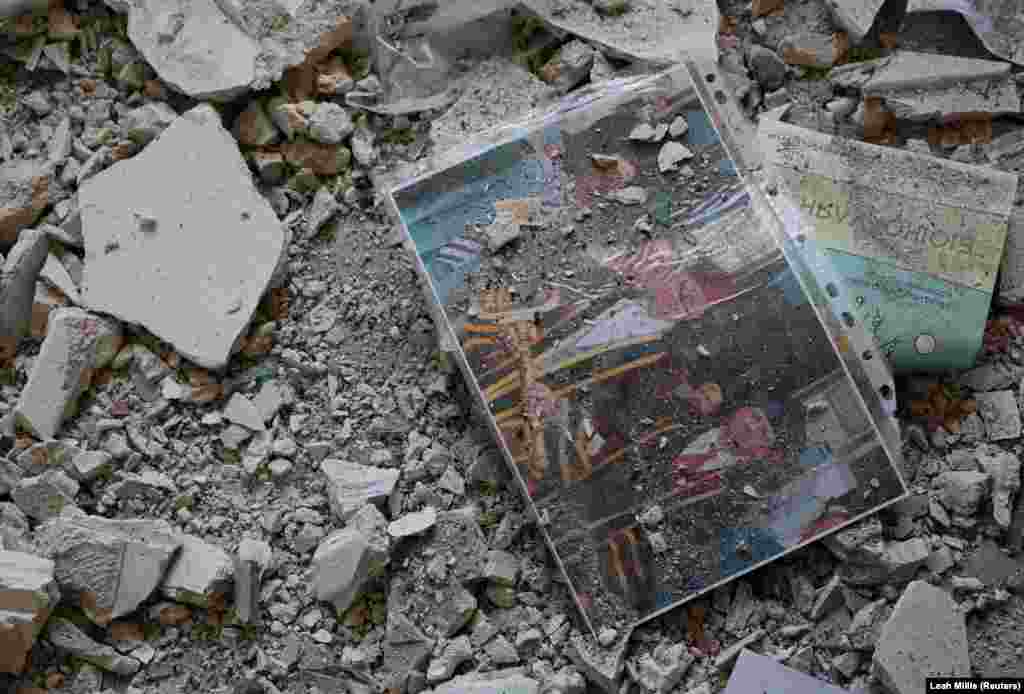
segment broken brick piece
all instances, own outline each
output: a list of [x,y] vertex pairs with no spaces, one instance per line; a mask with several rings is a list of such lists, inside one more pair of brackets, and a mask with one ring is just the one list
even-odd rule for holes
[[768,15],[773,12],[781,10],[784,8],[784,0],[754,0],[752,6],[752,15],[755,17],[760,17]]

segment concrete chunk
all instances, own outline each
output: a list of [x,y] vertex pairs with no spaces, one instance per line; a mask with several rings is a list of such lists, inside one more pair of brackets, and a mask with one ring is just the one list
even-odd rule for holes
[[926,677],[948,676],[969,677],[971,673],[964,616],[948,593],[923,581],[914,581],[908,585],[883,629],[874,655],[873,666],[876,674],[888,690],[896,694],[909,694],[919,692]]
[[54,576],[54,562],[34,555],[16,551],[0,551],[0,672],[15,674],[22,672],[27,663],[27,656],[35,640],[61,597]]
[[855,44],[859,43],[869,31],[875,19],[885,0],[831,0],[827,5],[837,26],[841,27],[850,37],[851,41]]
[[138,144],[143,145],[147,144],[158,137],[179,116],[170,106],[163,102],[153,102],[139,107],[128,112],[121,116],[118,123],[124,135]]
[[567,92],[577,85],[588,76],[594,60],[595,50],[581,40],[573,40],[561,47],[555,55],[541,69],[539,74],[542,79],[563,93]]
[[43,232],[36,230],[25,230],[18,236],[18,240],[7,256],[0,271],[0,356],[9,353],[12,357],[20,340],[29,334],[31,322],[33,300],[37,278],[46,261],[48,249],[48,238]]
[[259,615],[258,605],[260,596],[260,587],[263,575],[272,562],[272,550],[269,544],[264,541],[246,537],[239,545],[235,562],[235,605],[239,620],[243,623],[250,623],[258,621]]
[[976,513],[980,504],[988,494],[990,476],[985,473],[970,471],[949,471],[936,478],[934,485],[941,490],[940,500],[945,507],[954,514],[962,516],[971,516]]
[[1021,462],[1016,454],[993,445],[982,445],[976,451],[977,461],[992,480],[992,501],[994,520],[1004,529],[1009,528],[1013,510],[1012,503],[1021,486]]
[[617,694],[619,681],[625,667],[625,657],[629,639],[627,635],[608,649],[601,649],[593,639],[575,632],[570,638],[570,647],[567,651],[569,657],[583,673],[587,680],[608,694]]
[[346,527],[329,535],[321,542],[313,556],[314,581],[318,600],[331,602],[338,611],[347,610],[363,586],[371,577],[380,574],[387,562],[387,553],[379,551],[360,530]]
[[181,549],[159,586],[161,593],[169,599],[203,608],[208,607],[210,596],[216,593],[228,593],[234,572],[232,559],[223,549],[190,535],[180,535]]
[[50,196],[50,188],[53,183],[53,167],[44,165],[41,161],[26,159],[0,164],[0,246],[9,246],[17,241],[20,231],[32,226],[49,202]]
[[1018,438],[1021,434],[1021,417],[1015,394],[1009,390],[995,391],[975,394],[978,412],[985,424],[985,428],[991,441],[998,441]]
[[66,506],[73,505],[80,485],[60,470],[48,470],[41,475],[23,479],[11,493],[12,501],[29,517],[38,521],[44,521],[58,516]]
[[[179,118],[141,153],[114,166],[89,181],[79,192],[84,233],[87,241],[82,297],[86,305],[142,326],[172,344],[181,355],[204,368],[219,369],[226,364],[232,347],[247,327],[284,250],[285,236],[273,210],[254,186],[246,165],[215,109],[201,104]],[[244,249],[246,263],[238,263],[239,249]],[[140,280],[139,268],[148,268]]]
[[87,515],[77,509],[66,509],[59,517],[42,524],[37,532],[37,540],[41,553],[55,562],[55,574],[64,598],[72,604],[81,605],[87,616],[100,626],[135,610],[157,587],[182,543],[166,521],[132,520],[113,520]]
[[843,88],[859,88],[865,95],[885,98],[886,108],[902,118],[924,120],[947,114],[984,112],[989,113],[1018,112],[1021,104],[1007,63],[969,58],[901,51],[889,57],[837,67],[830,75],[831,84]]
[[133,676],[141,668],[141,663],[134,658],[120,654],[108,645],[97,643],[72,622],[66,619],[54,619],[47,626],[47,636],[51,643],[66,654],[75,656],[90,663],[103,670],[125,677]]
[[330,459],[320,463],[321,470],[328,478],[329,500],[333,511],[338,518],[346,520],[354,514],[365,503],[383,504],[394,490],[400,471],[363,465],[346,461]]
[[51,313],[46,336],[29,378],[16,406],[18,422],[40,438],[50,439],[56,436],[64,420],[76,410],[78,398],[91,381],[93,370],[101,367],[111,360],[119,347],[121,340],[120,326],[114,321],[96,316],[78,308],[62,308]]
[[228,402],[222,414],[228,420],[251,430],[260,432],[265,430],[264,419],[252,401],[242,393],[235,393]]
[[124,3],[129,16],[129,38],[163,80],[174,89],[200,100],[218,99],[226,100],[242,94],[256,78],[256,62],[260,49],[258,43],[231,22],[213,0],[158,0],[154,2]]
[[57,289],[61,292],[73,303],[80,303],[78,288],[68,271],[60,259],[51,253],[49,254],[43,267],[40,272],[40,278],[49,285]]

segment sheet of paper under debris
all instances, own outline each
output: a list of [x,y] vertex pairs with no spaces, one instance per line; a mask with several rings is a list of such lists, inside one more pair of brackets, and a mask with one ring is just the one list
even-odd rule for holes
[[1008,219],[1016,196],[1017,176],[999,171],[819,133],[778,121],[765,121],[758,130],[768,175],[775,178],[793,206],[798,208],[811,237],[843,279],[840,286],[827,287],[831,295],[848,291],[855,306],[849,321],[862,322],[896,370],[942,370],[973,367],[982,339],[1006,237]]
[[846,690],[799,671],[787,667],[771,657],[745,650],[740,653],[723,694],[748,694],[752,692],[799,694],[845,694]]
[[504,128],[462,148],[459,161],[447,152],[440,167],[390,189],[388,199],[411,247],[441,328],[458,342],[457,359],[572,590],[590,627],[624,626],[652,617],[905,496],[897,451],[883,442],[884,408],[866,400],[854,382],[875,383],[890,378],[883,362],[843,361],[838,345],[869,343],[864,332],[835,323],[826,331],[814,274],[789,264],[756,189],[743,183],[715,125],[723,121],[695,86],[686,67],[678,67],[652,77],[610,82],[568,100],[535,120]]

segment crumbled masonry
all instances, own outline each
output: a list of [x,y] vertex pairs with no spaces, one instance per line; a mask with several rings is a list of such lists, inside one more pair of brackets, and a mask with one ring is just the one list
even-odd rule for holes
[[[926,677],[1012,677],[1024,670],[1024,496],[1021,485],[1024,390],[1024,17],[1016,0],[662,0],[450,0],[53,0],[0,0],[0,692],[280,694],[746,694],[752,692],[918,694]],[[615,108],[590,108],[689,58],[697,80]],[[761,215],[775,215],[763,238],[751,233]],[[812,259],[828,257],[837,273],[828,280]],[[754,257],[749,285],[736,279]]]

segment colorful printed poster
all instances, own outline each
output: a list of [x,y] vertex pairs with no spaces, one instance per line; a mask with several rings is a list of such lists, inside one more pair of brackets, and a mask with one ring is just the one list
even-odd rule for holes
[[[460,163],[450,164],[390,191],[390,204],[416,254],[417,268],[430,285],[432,307],[458,342],[457,361],[550,548],[588,625],[628,627],[702,594],[905,496],[897,451],[878,435],[879,402],[867,401],[851,378],[870,380],[855,361],[848,373],[837,345],[858,335],[856,328],[823,325],[806,291],[825,296],[805,268],[792,266],[754,204],[760,198],[720,162],[730,157],[713,125],[721,120],[708,116],[685,67],[626,84],[514,131]],[[692,175],[662,175],[657,162],[662,143],[633,142],[627,135],[641,122],[665,127],[677,117],[687,118],[691,128],[675,139],[693,152]],[[518,224],[515,241],[498,246],[488,236]]]

